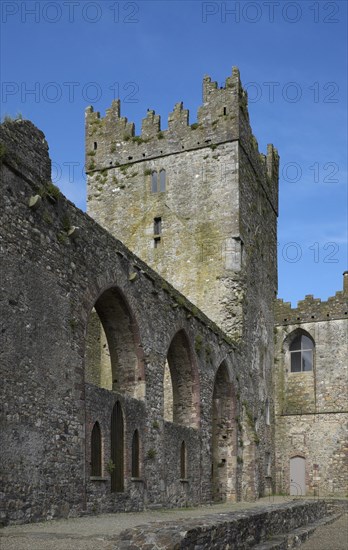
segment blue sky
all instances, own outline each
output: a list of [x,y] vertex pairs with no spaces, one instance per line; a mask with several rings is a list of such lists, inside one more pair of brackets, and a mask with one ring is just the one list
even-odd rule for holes
[[233,1],[227,2],[175,1],[139,1],[133,2],[64,0],[60,1],[30,1],[2,0],[1,7],[1,104],[1,114],[15,115],[19,112],[45,132],[53,162],[53,180],[76,205],[85,210],[86,193],[84,173],[84,109],[90,104],[103,115],[116,96],[122,99],[122,114],[136,123],[137,132],[148,107],[154,109],[162,116],[162,127],[166,128],[168,114],[179,100],[190,110],[190,123],[195,122],[197,109],[201,102],[201,83],[205,73],[222,84],[234,65],[239,67],[243,84],[248,89],[251,124],[261,152],[265,152],[267,143],[274,143],[281,156],[279,235],[279,296],[294,304],[308,293],[324,299],[342,288],[342,273],[347,267],[347,53],[347,3],[319,1]]

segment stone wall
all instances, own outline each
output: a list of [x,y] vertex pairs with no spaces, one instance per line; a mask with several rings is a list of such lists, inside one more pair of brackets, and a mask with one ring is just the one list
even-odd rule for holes
[[[347,317],[348,303],[347,272],[344,272],[344,289],[324,303],[309,296],[299,303],[297,308],[291,309],[289,304],[278,301],[276,308],[277,325],[276,330],[275,389],[276,423],[277,477],[278,490],[288,492],[291,484],[289,467],[290,459],[297,456],[305,458],[305,473],[306,493],[312,495],[334,495],[346,496],[348,463],[347,417],[348,410],[347,385],[348,322]],[[308,335],[314,342],[314,360],[313,369],[308,372],[291,372],[290,363],[289,344],[297,334]]]
[[[264,414],[267,400],[273,412],[272,386],[273,342],[273,303],[277,290],[277,255],[278,175],[279,157],[275,148],[269,144],[266,156],[259,153],[257,142],[251,131],[247,105],[247,94],[243,90],[238,69],[234,68],[221,89],[207,76],[203,82],[203,104],[199,109],[196,123],[189,125],[189,112],[178,102],[168,119],[168,130],[161,131],[159,116],[150,110],[143,121],[141,134],[136,137],[134,125],[120,115],[120,102],[114,102],[103,119],[89,107],[86,112],[86,159],[88,190],[88,211],[100,224],[117,237],[200,308],[230,336],[240,341],[241,359],[252,387],[253,407],[244,407],[240,420],[244,433],[239,438],[244,447],[244,478],[241,482],[242,495],[246,498],[264,488],[266,466],[261,457],[269,454],[274,465],[273,442],[273,413],[270,426],[265,424]],[[158,179],[154,193],[153,184],[154,173]],[[161,175],[165,174],[165,188],[161,182]]]
[[[246,465],[243,458],[247,453],[243,429],[253,421],[246,413],[255,406],[255,390],[250,372],[246,370],[241,346],[226,335],[195,306],[105,230],[61,195],[50,181],[50,161],[44,135],[29,122],[18,120],[1,126],[1,281],[1,397],[2,409],[1,454],[3,496],[1,518],[2,522],[23,522],[99,511],[138,510],[144,507],[190,505],[212,500],[212,464],[214,453],[212,437],[213,399],[215,377],[220,365],[226,370],[226,381],[235,397],[234,411],[240,443],[234,448],[233,483],[226,498],[241,498],[243,485],[252,479],[248,496],[253,499],[263,491],[263,481],[249,472],[262,471],[264,463],[264,442],[258,441],[258,452]],[[117,404],[123,415],[122,461],[124,490],[112,492],[110,473],[115,463],[110,464],[112,448],[111,417]],[[173,384],[173,406],[177,411],[177,422],[163,422],[163,384],[166,359],[170,365]],[[91,477],[91,433],[97,421],[101,436],[101,475]],[[135,429],[140,435],[140,478],[131,477],[132,439]],[[187,479],[180,479],[180,449],[184,440],[187,454]],[[183,384],[178,365],[182,359],[190,382]],[[105,338],[96,322],[96,313],[102,324]],[[110,377],[102,375],[109,361]],[[108,352],[100,352],[107,343]]]
[[274,548],[281,549],[298,547],[300,543],[308,538],[310,530],[317,526],[319,521],[330,512],[328,502],[319,501],[292,502],[275,506],[271,504],[253,509],[240,512],[234,512],[206,515],[198,519],[184,519],[141,526],[126,530],[118,536],[114,549],[125,550],[132,547],[146,550],[150,547],[173,549],[207,548],[212,549],[231,548],[242,549],[261,548],[265,549]]

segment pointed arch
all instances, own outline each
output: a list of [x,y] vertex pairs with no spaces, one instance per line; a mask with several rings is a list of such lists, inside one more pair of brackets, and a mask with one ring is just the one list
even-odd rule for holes
[[168,360],[166,360],[164,369],[163,392],[164,409],[163,416],[164,420],[169,422],[173,422],[173,388],[171,374],[169,366]]
[[118,400],[113,407],[111,418],[111,460],[113,464],[113,468],[111,474],[111,492],[124,492],[124,423],[122,407]]
[[312,336],[308,332],[301,328],[298,328],[290,333],[285,339],[283,343],[283,349],[288,354],[289,364],[289,373],[295,373],[308,372],[313,371],[314,365],[314,360],[315,342]]
[[168,418],[171,414],[168,407],[168,399],[172,401],[172,419],[174,423],[185,426],[195,428],[199,427],[200,417],[200,408],[199,377],[198,370],[187,334],[183,329],[176,333],[171,342],[168,350],[167,359],[168,368],[164,370],[164,376],[168,376],[169,371],[170,377],[171,385],[167,385],[172,388],[172,397],[168,395],[164,394],[164,408]]
[[236,496],[236,467],[237,445],[236,406],[236,398],[234,388],[231,382],[227,365],[223,361],[217,370],[214,382],[212,410],[212,496],[215,501],[235,500]]
[[95,422],[91,434],[91,476],[101,477],[102,473],[102,443],[100,426],[98,422]]
[[86,338],[86,380],[90,383],[140,399],[145,399],[145,383],[144,362],[141,353],[139,330],[135,319],[124,295],[118,287],[112,287],[105,290],[96,301],[88,322]]

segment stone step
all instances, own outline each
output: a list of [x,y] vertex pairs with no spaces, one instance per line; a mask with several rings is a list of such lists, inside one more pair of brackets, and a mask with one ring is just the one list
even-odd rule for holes
[[320,519],[304,527],[297,528],[291,532],[273,537],[267,541],[258,544],[252,547],[252,550],[287,550],[298,547],[308,539],[315,531],[318,527],[332,523],[341,517],[342,513],[334,514]]

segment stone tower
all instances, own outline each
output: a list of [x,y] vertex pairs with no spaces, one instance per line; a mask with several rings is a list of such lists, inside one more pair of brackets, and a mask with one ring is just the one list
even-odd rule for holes
[[88,213],[186,296],[232,337],[240,337],[246,328],[248,312],[260,319],[268,317],[277,286],[276,265],[276,227],[278,192],[278,155],[272,145],[268,145],[267,156],[260,154],[249,124],[246,93],[242,88],[238,69],[234,68],[224,87],[220,88],[206,76],[203,82],[203,103],[198,112],[197,122],[189,125],[189,113],[181,103],[176,104],[168,119],[168,130],[161,130],[160,117],[150,110],[143,121],[141,135],[135,135],[135,125],[120,115],[120,102],[115,100],[103,119],[90,106],[86,112],[86,164],[88,179]]
[[120,102],[115,100],[103,119],[90,106],[86,112],[86,164],[88,180],[88,213],[97,221],[180,291],[222,329],[238,346],[241,364],[250,382],[252,407],[243,412],[250,420],[250,431],[247,424],[243,456],[242,494],[244,498],[252,497],[254,488],[264,484],[264,457],[267,456],[268,471],[272,471],[274,462],[273,439],[274,428],[272,378],[274,346],[273,335],[274,320],[273,305],[277,290],[277,251],[278,177],[279,157],[275,148],[269,144],[266,156],[259,153],[257,142],[251,131],[247,106],[247,95],[242,87],[238,69],[234,68],[221,89],[209,76],[203,79],[203,103],[198,112],[197,122],[189,125],[189,112],[179,102],[168,117],[168,129],[161,130],[160,117],[150,109],[143,120],[141,135],[135,135],[135,125],[120,115]]

